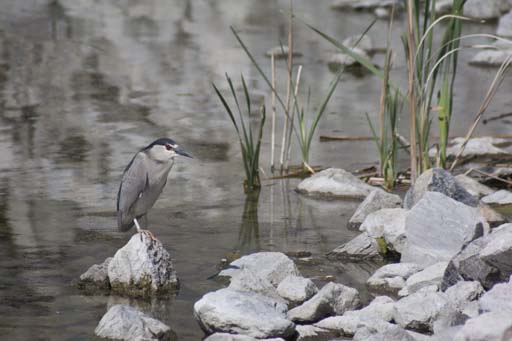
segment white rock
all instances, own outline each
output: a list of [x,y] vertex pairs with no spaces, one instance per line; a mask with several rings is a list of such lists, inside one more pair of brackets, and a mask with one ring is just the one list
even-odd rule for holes
[[371,237],[365,232],[364,232],[359,235],[353,239],[348,242],[341,245],[329,253],[329,257],[333,257],[339,259],[366,260],[369,259],[381,258],[377,245]]
[[508,276],[512,274],[512,224],[504,224],[497,228],[490,234],[486,238],[487,243],[481,250],[478,257],[488,264],[498,269],[508,277]]
[[445,294],[448,299],[457,310],[470,317],[474,317],[478,315],[478,304],[476,300],[484,293],[484,289],[480,283],[476,281],[460,281],[446,290]]
[[80,276],[80,280],[79,284],[80,288],[84,288],[86,289],[91,287],[96,288],[109,289],[108,266],[113,257],[109,257],[101,264],[97,264],[93,265],[84,273]]
[[503,0],[467,0],[464,6],[464,15],[470,17],[480,19],[491,19],[500,17],[501,13]]
[[350,173],[342,169],[329,168],[301,181],[297,188],[298,192],[312,195],[343,198],[363,199],[374,190],[381,190],[367,184]]
[[455,181],[469,193],[474,196],[480,198],[487,195],[494,193],[493,189],[487,186],[482,184],[476,180],[468,176],[463,174],[458,174],[460,175],[455,176]]
[[103,338],[127,340],[160,340],[164,338],[169,337],[172,332],[170,327],[159,321],[150,317],[139,311],[127,305],[113,305],[102,318],[95,330],[96,335]]
[[327,316],[344,314],[346,311],[358,308],[360,305],[359,293],[356,289],[336,283],[330,282],[325,285],[317,294],[303,304],[288,311],[288,318],[295,322],[315,322]]
[[394,251],[401,253],[405,245],[405,223],[408,210],[400,208],[386,208],[369,214],[362,224],[360,230],[365,232],[374,240],[381,238],[383,238],[388,250]]
[[235,275],[244,269],[250,270],[255,276],[268,281],[275,287],[286,277],[290,275],[294,275],[299,276],[300,274],[294,262],[286,255],[280,252],[258,252],[240,258],[230,263],[230,268],[223,270],[219,273],[219,276],[223,276],[230,277]]
[[369,321],[356,330],[353,340],[356,341],[387,341],[391,340],[396,341],[415,341],[414,337],[408,333],[405,329],[395,324],[378,320],[373,321],[369,319]]
[[474,318],[467,320],[462,329],[455,335],[454,341],[495,341],[510,340],[502,338],[503,334],[512,326],[512,314],[505,314],[501,312],[488,312]]
[[507,205],[512,204],[512,192],[503,189],[496,191],[496,192],[483,197],[481,200],[485,203],[491,205]]
[[460,251],[466,245],[473,240],[483,235],[485,222],[484,218],[480,216],[477,209],[470,207],[436,192],[426,192],[423,197],[410,211],[406,219],[406,245],[402,253],[401,261],[415,263],[424,266],[428,266],[441,261],[448,261]]
[[406,281],[405,287],[399,291],[398,296],[406,296],[416,292],[425,287],[433,286],[436,288],[435,292],[440,288],[444,275],[446,269],[449,263],[448,261],[436,263],[410,276]]
[[369,214],[384,208],[396,208],[401,206],[402,202],[401,198],[397,195],[388,193],[381,190],[375,190],[370,193],[358,207],[353,215],[349,221],[349,228],[358,228]]
[[336,336],[332,331],[327,330],[311,325],[297,325],[296,328],[297,336],[296,341],[319,341],[326,340],[324,341],[330,340]]
[[247,268],[241,268],[241,271],[237,271],[231,276],[230,283],[228,287],[233,290],[251,292],[259,293],[277,300],[281,302],[281,298],[277,293],[276,289],[269,280],[265,277],[260,276],[252,270]]
[[412,263],[398,263],[394,264],[387,264],[377,270],[367,281],[367,285],[370,290],[374,292],[383,292],[395,294],[404,287],[407,279],[412,275],[422,270],[422,269],[419,265]]
[[[343,53],[337,53],[328,58],[328,64],[330,65],[353,66],[360,64],[351,56],[347,54]],[[357,47],[352,47],[354,48],[350,48],[351,51],[367,60],[370,60],[370,58],[366,52],[362,49]]]
[[[511,153],[503,149],[497,147],[494,145],[506,142],[508,140],[486,137],[470,138],[462,154],[462,158],[466,158],[480,156],[488,156],[507,155]],[[466,138],[455,138],[449,142],[448,147],[446,152],[448,156],[453,157],[459,152],[461,146],[464,142]],[[428,156],[435,157],[436,153],[436,149],[431,149]],[[491,51],[493,50],[485,50],[481,52]]]
[[374,10],[374,13],[376,17],[382,19],[386,19],[390,17],[391,12],[389,9],[385,8],[383,8],[379,7]]
[[505,37],[512,37],[512,11],[510,11],[510,12],[500,18],[499,21],[497,31],[497,35]]
[[277,288],[277,293],[284,299],[295,304],[299,304],[307,300],[317,293],[318,289],[316,285],[309,279],[303,277],[291,275],[283,279],[279,284]]
[[504,314],[512,315],[512,276],[508,283],[500,283],[495,285],[491,290],[487,292],[482,295],[479,300],[479,304],[481,311],[488,312],[500,312]]
[[360,34],[346,38],[342,43],[343,45],[349,48],[356,48],[356,47],[366,52],[370,52],[373,48],[373,44],[372,40],[369,35],[365,35],[361,38]]
[[288,337],[294,333],[295,327],[293,323],[286,318],[286,313],[287,309],[286,305],[275,300],[257,293],[236,291],[228,288],[224,288],[207,294],[194,304],[194,314],[200,325],[203,330],[208,333],[219,332],[223,332],[248,335],[257,338],[282,337]]
[[108,276],[112,290],[131,295],[146,295],[166,293],[174,291],[178,288],[178,279],[174,270],[170,255],[159,241],[154,241],[145,234],[134,234],[126,245],[117,251],[108,266]]

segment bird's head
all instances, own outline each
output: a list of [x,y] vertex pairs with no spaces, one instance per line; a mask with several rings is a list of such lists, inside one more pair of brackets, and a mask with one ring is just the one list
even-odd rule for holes
[[175,156],[179,155],[188,157],[193,158],[193,156],[180,147],[178,145],[174,140],[167,138],[161,138],[156,140],[152,143],[143,149],[148,153],[150,158],[156,161],[163,162],[169,162],[173,160]]

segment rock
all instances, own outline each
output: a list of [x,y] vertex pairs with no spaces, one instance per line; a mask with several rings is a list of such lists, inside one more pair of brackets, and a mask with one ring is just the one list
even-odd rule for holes
[[512,314],[505,314],[501,312],[489,312],[467,320],[462,329],[455,335],[454,341],[503,341],[502,336],[512,324]]
[[446,14],[451,12],[453,7],[453,0],[437,0],[435,6],[435,10],[437,14]]
[[405,287],[398,292],[398,296],[406,296],[416,292],[425,287],[434,286],[436,291],[441,287],[442,279],[443,281],[445,271],[449,263],[448,261],[436,263],[428,267],[423,270],[412,275],[406,280]]
[[[462,154],[462,158],[480,157],[489,156],[497,156],[506,155],[511,154],[503,149],[496,147],[495,144],[499,144],[503,143],[507,141],[506,139],[500,139],[488,137],[478,137],[469,139],[465,148]],[[460,148],[464,142],[466,138],[455,138],[448,142],[448,147],[446,152],[448,157],[454,157],[459,152]],[[429,152],[429,156],[434,157],[436,156],[436,150],[432,148]]]
[[296,328],[297,338],[294,340],[299,341],[327,341],[331,339],[337,335],[330,330],[326,330],[312,325],[297,325]]
[[369,214],[377,211],[384,208],[396,208],[401,206],[402,202],[401,198],[397,195],[388,193],[380,190],[375,190],[370,193],[358,207],[353,215],[350,219],[348,224],[350,228],[358,228]]
[[476,317],[479,313],[477,300],[484,292],[482,285],[476,281],[461,281],[445,290],[445,294],[448,299],[457,310],[466,315],[470,317]]
[[477,208],[479,213],[487,222],[490,227],[494,227],[499,226],[507,222],[506,218],[504,216],[497,212],[489,206],[485,204],[481,203]]
[[247,268],[241,268],[241,270],[234,273],[231,277],[230,283],[228,287],[233,290],[259,293],[263,295],[285,303],[278,294],[275,287],[272,284],[266,277],[262,277],[253,271]]
[[351,8],[358,10],[367,10],[372,9],[378,7],[390,7],[394,5],[398,8],[403,7],[403,4],[402,0],[359,0],[359,1],[353,4]]
[[487,195],[494,193],[493,189],[487,186],[482,184],[473,178],[463,174],[458,174],[455,178],[456,183],[466,190],[470,194],[475,197],[480,198]]
[[503,0],[467,0],[464,6],[464,15],[472,18],[481,19],[489,19],[498,18],[501,16],[502,6]]
[[[260,341],[263,339],[258,339],[245,335],[241,335],[225,333],[216,333],[207,337],[204,341]],[[284,341],[284,339],[280,338],[271,338],[267,339],[264,339],[264,341]]]
[[[203,340],[206,341],[260,341],[263,339],[258,339],[245,335],[234,334],[224,333],[215,333]],[[284,339],[280,338],[271,338],[267,339],[264,339],[264,341],[284,341]]]
[[[351,56],[347,54],[343,53],[337,53],[333,55],[328,59],[328,65],[331,66],[335,66],[339,65],[344,66],[354,66],[359,65],[359,62],[357,61]],[[366,52],[362,49],[357,47],[353,47],[349,49],[354,53],[362,57],[367,60],[370,60],[370,58]]]
[[330,282],[325,285],[317,294],[303,304],[288,311],[288,318],[293,321],[302,323],[315,322],[325,317],[333,315],[340,315],[349,310],[357,309],[360,305],[359,293],[356,289],[345,286],[341,284]]
[[473,240],[483,235],[485,221],[479,214],[477,210],[437,192],[426,192],[423,197],[409,212],[406,219],[406,243],[402,253],[401,261],[414,263],[424,266],[428,266],[441,261],[448,261]]
[[[405,245],[405,225],[407,210],[400,208],[387,208],[369,214],[362,224],[360,230],[365,232],[374,240],[378,247],[380,252],[385,254],[388,250],[394,252],[401,253]],[[380,240],[382,240],[385,244],[379,244]]]
[[331,316],[316,323],[315,326],[328,330],[336,331],[338,334],[346,336],[353,336],[360,325],[365,323],[367,319],[374,320],[391,321],[393,318],[394,308],[394,301],[390,298],[386,296],[378,296],[366,307],[360,310],[347,311],[341,316]]
[[480,310],[484,312],[500,312],[504,314],[512,315],[512,276],[508,283],[500,283],[495,285],[492,289],[487,292],[483,294],[479,301]]
[[203,330],[208,333],[219,332],[223,332],[239,334],[243,334],[257,338],[282,337],[286,338],[294,333],[295,327],[293,323],[286,318],[286,313],[287,309],[286,305],[271,298],[256,293],[236,291],[229,288],[226,288],[205,294],[201,299],[194,304],[194,314],[196,319]]
[[350,9],[353,7],[351,6],[355,4],[360,0],[333,0],[330,5],[331,9],[338,10]]
[[510,11],[510,12],[500,18],[499,21],[497,31],[497,35],[505,37],[512,37],[512,11]]
[[383,8],[379,7],[374,10],[374,14],[377,18],[382,19],[387,19],[390,17],[391,13],[391,11],[387,8]]
[[446,298],[444,294],[436,292],[417,292],[401,299],[395,303],[394,318],[395,322],[403,328],[415,330],[422,332],[432,332],[434,328],[434,322],[438,319],[444,316],[453,315],[457,314],[456,309],[452,307],[450,301]]
[[404,287],[407,279],[412,275],[422,270],[422,269],[419,265],[412,263],[398,263],[394,264],[387,264],[380,268],[367,280],[367,285],[371,292],[388,293],[396,295],[398,291]]
[[426,192],[439,192],[450,198],[475,208],[479,203],[478,199],[470,194],[461,186],[456,182],[454,177],[446,170],[439,168],[432,168],[422,173],[418,178],[413,186],[408,190],[404,199],[404,208],[411,209],[415,204],[419,202]]
[[367,184],[350,173],[342,169],[330,168],[317,173],[299,183],[297,190],[300,193],[318,196],[355,199],[363,199],[374,190],[381,190]]
[[499,190],[493,193],[483,197],[481,200],[485,203],[491,205],[507,205],[512,204],[512,192],[502,189],[504,190]]
[[255,276],[268,281],[275,287],[286,277],[290,275],[294,275],[299,276],[300,274],[294,262],[287,256],[283,253],[279,252],[258,252],[240,258],[230,263],[229,268],[223,270],[218,274],[221,276],[231,277],[244,270],[247,269],[253,272]]
[[429,341],[439,341],[454,340],[455,337],[458,332],[462,329],[461,325],[457,326],[454,326],[446,328],[443,329],[434,334],[430,337]]
[[357,35],[346,38],[342,43],[343,45],[349,48],[358,48],[368,53],[370,51],[373,49],[373,43],[371,38],[367,35],[364,35],[361,39],[361,35]]
[[359,328],[354,335],[353,341],[386,341],[390,340],[397,341],[415,341],[414,337],[408,333],[405,329],[395,324],[390,323],[377,320],[373,321],[370,320]]
[[110,285],[108,275],[108,266],[113,257],[109,257],[101,264],[97,264],[93,265],[84,273],[80,276],[80,280],[78,284],[80,289],[109,289]]
[[170,255],[159,241],[154,241],[145,234],[134,234],[126,245],[117,251],[108,266],[108,273],[111,289],[116,292],[136,296],[144,296],[156,294],[163,294],[173,292],[177,290],[179,286],[178,279],[174,270]]
[[491,266],[499,269],[502,274],[507,277],[512,275],[512,224],[504,224],[497,228],[490,234],[486,238],[486,244],[479,253],[479,257],[485,262]]
[[331,251],[327,257],[339,259],[364,260],[381,258],[378,248],[371,237],[367,233],[363,232],[358,236],[346,243],[342,245]]
[[277,293],[284,299],[294,304],[300,304],[310,298],[318,292],[317,286],[309,279],[303,277],[291,275],[283,279],[279,284],[277,288]]
[[96,335],[103,338],[127,340],[169,340],[174,339],[170,327],[159,321],[150,317],[139,311],[127,305],[115,305],[110,308],[107,313],[103,316],[95,330]]
[[[270,58],[273,54],[275,59],[283,59],[288,57],[289,50],[288,46],[284,45],[282,46],[276,46],[268,50],[265,55]],[[293,55],[294,57],[298,57],[302,56],[302,53],[295,51],[293,51]]]

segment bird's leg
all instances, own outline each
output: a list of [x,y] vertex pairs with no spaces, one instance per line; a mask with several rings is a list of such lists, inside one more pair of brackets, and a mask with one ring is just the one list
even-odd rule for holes
[[[151,231],[142,229],[141,228],[136,218],[134,218],[134,223],[136,227],[138,233],[143,233],[147,235],[153,241],[158,241],[158,240],[153,234]],[[141,236],[141,242],[142,240],[142,234]]]

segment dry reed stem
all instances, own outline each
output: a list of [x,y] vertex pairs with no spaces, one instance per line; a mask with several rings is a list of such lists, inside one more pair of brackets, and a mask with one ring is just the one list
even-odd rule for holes
[[414,183],[417,176],[417,156],[416,133],[416,105],[414,81],[414,59],[415,53],[414,48],[413,25],[413,0],[408,0],[407,11],[407,30],[408,52],[409,55],[408,60],[408,88],[410,112],[410,146],[411,178],[411,182]]
[[275,136],[276,114],[276,95],[275,91],[276,83],[275,60],[274,54],[271,55],[271,72],[272,92],[271,99],[272,113],[271,126],[272,124],[271,130],[272,128],[271,135],[271,172],[275,171],[274,170],[275,150]]
[[288,75],[286,102],[286,109],[287,115],[285,119],[285,123],[283,129],[283,135],[281,149],[280,161],[280,165],[281,171],[285,170],[284,165],[284,158],[288,143],[291,142],[287,140],[288,130],[292,128],[290,128],[289,115],[290,111],[292,79],[293,55],[293,6],[292,1],[294,0],[289,0],[289,21],[288,44],[288,60],[287,67]]
[[[292,109],[296,106],[298,107],[300,105],[297,101],[298,92],[301,79],[302,67],[302,65],[299,65],[296,78],[295,85],[293,102],[291,105],[292,110],[291,121],[292,128],[294,124],[295,112],[296,111]],[[289,129],[287,140],[289,141],[288,144],[286,154],[285,165],[285,169],[288,169],[288,167],[291,155],[291,145],[290,140],[291,142],[292,129]]]

